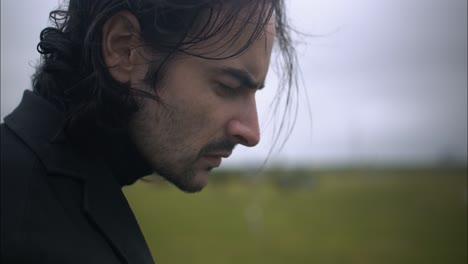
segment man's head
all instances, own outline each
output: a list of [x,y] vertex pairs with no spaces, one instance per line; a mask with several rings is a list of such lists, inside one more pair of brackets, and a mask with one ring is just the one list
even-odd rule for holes
[[51,14],[63,15],[64,21],[58,21],[57,28],[49,28],[43,31],[38,48],[44,55],[44,60],[34,79],[34,89],[64,110],[69,116],[68,128],[72,135],[77,123],[96,128],[102,125],[125,130],[138,150],[155,171],[185,191],[198,191],[206,185],[208,172],[220,164],[221,158],[229,156],[236,144],[255,146],[259,141],[259,130],[255,98],[256,91],[262,87],[268,70],[275,32],[286,55],[291,51],[282,13],[282,2],[278,0],[251,1],[245,0],[147,0],[133,1],[113,0],[75,1],[71,0],[67,13],[56,12]]

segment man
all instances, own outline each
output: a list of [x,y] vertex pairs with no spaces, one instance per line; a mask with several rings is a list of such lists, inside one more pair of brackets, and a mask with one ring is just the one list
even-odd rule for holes
[[230,155],[235,145],[255,146],[260,140],[255,98],[256,91],[263,87],[269,64],[274,37],[278,41],[287,66],[286,74],[292,74],[293,50],[290,45],[282,0],[174,0],[170,1],[154,0],[70,0],[67,10],[55,10],[50,15],[55,26],[43,29],[38,47],[42,60],[33,79],[33,92],[26,91],[20,104],[5,120],[1,127],[1,191],[2,263],[154,263],[135,219],[121,191],[122,186],[131,184],[141,177],[155,172],[188,193],[199,191],[207,184],[208,173]]

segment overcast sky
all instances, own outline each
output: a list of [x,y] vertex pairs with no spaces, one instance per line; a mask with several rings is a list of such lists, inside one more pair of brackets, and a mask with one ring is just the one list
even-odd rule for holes
[[[355,162],[376,163],[386,163],[437,162],[449,158],[463,161],[467,160],[467,0],[288,0],[289,19],[300,31],[314,35],[309,37],[296,38],[302,72],[299,113],[295,129],[282,151],[273,155],[270,163],[279,162],[289,165],[304,163],[312,165]],[[58,0],[1,0],[1,119],[17,105],[24,89],[30,89],[30,78],[38,59],[36,47],[40,30],[48,24],[47,13],[59,4]],[[265,122],[269,103],[274,93],[277,82],[275,74],[271,71],[267,79],[267,87],[257,94],[263,139],[256,149],[241,148],[224,164],[233,165],[260,162],[265,158],[272,143],[272,125],[266,126]],[[307,108],[307,101],[310,106],[311,117]]]

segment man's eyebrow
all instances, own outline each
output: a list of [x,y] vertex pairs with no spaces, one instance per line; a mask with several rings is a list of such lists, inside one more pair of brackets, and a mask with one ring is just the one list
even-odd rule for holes
[[259,90],[265,87],[264,83],[258,83],[252,75],[251,73],[245,70],[232,67],[222,67],[217,69],[218,73],[224,75],[228,75],[236,79],[241,82],[241,85],[251,89],[253,89]]

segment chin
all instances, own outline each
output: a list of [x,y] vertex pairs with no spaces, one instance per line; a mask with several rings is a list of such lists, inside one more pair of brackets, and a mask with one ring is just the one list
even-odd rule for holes
[[185,182],[181,184],[179,183],[174,183],[179,189],[187,193],[196,193],[201,191],[207,184],[207,182],[191,182],[189,183]]
[[201,191],[208,183],[208,176],[211,169],[207,170],[192,171],[188,172],[177,175],[178,174],[159,174],[173,184],[181,190],[188,193],[195,193]]

